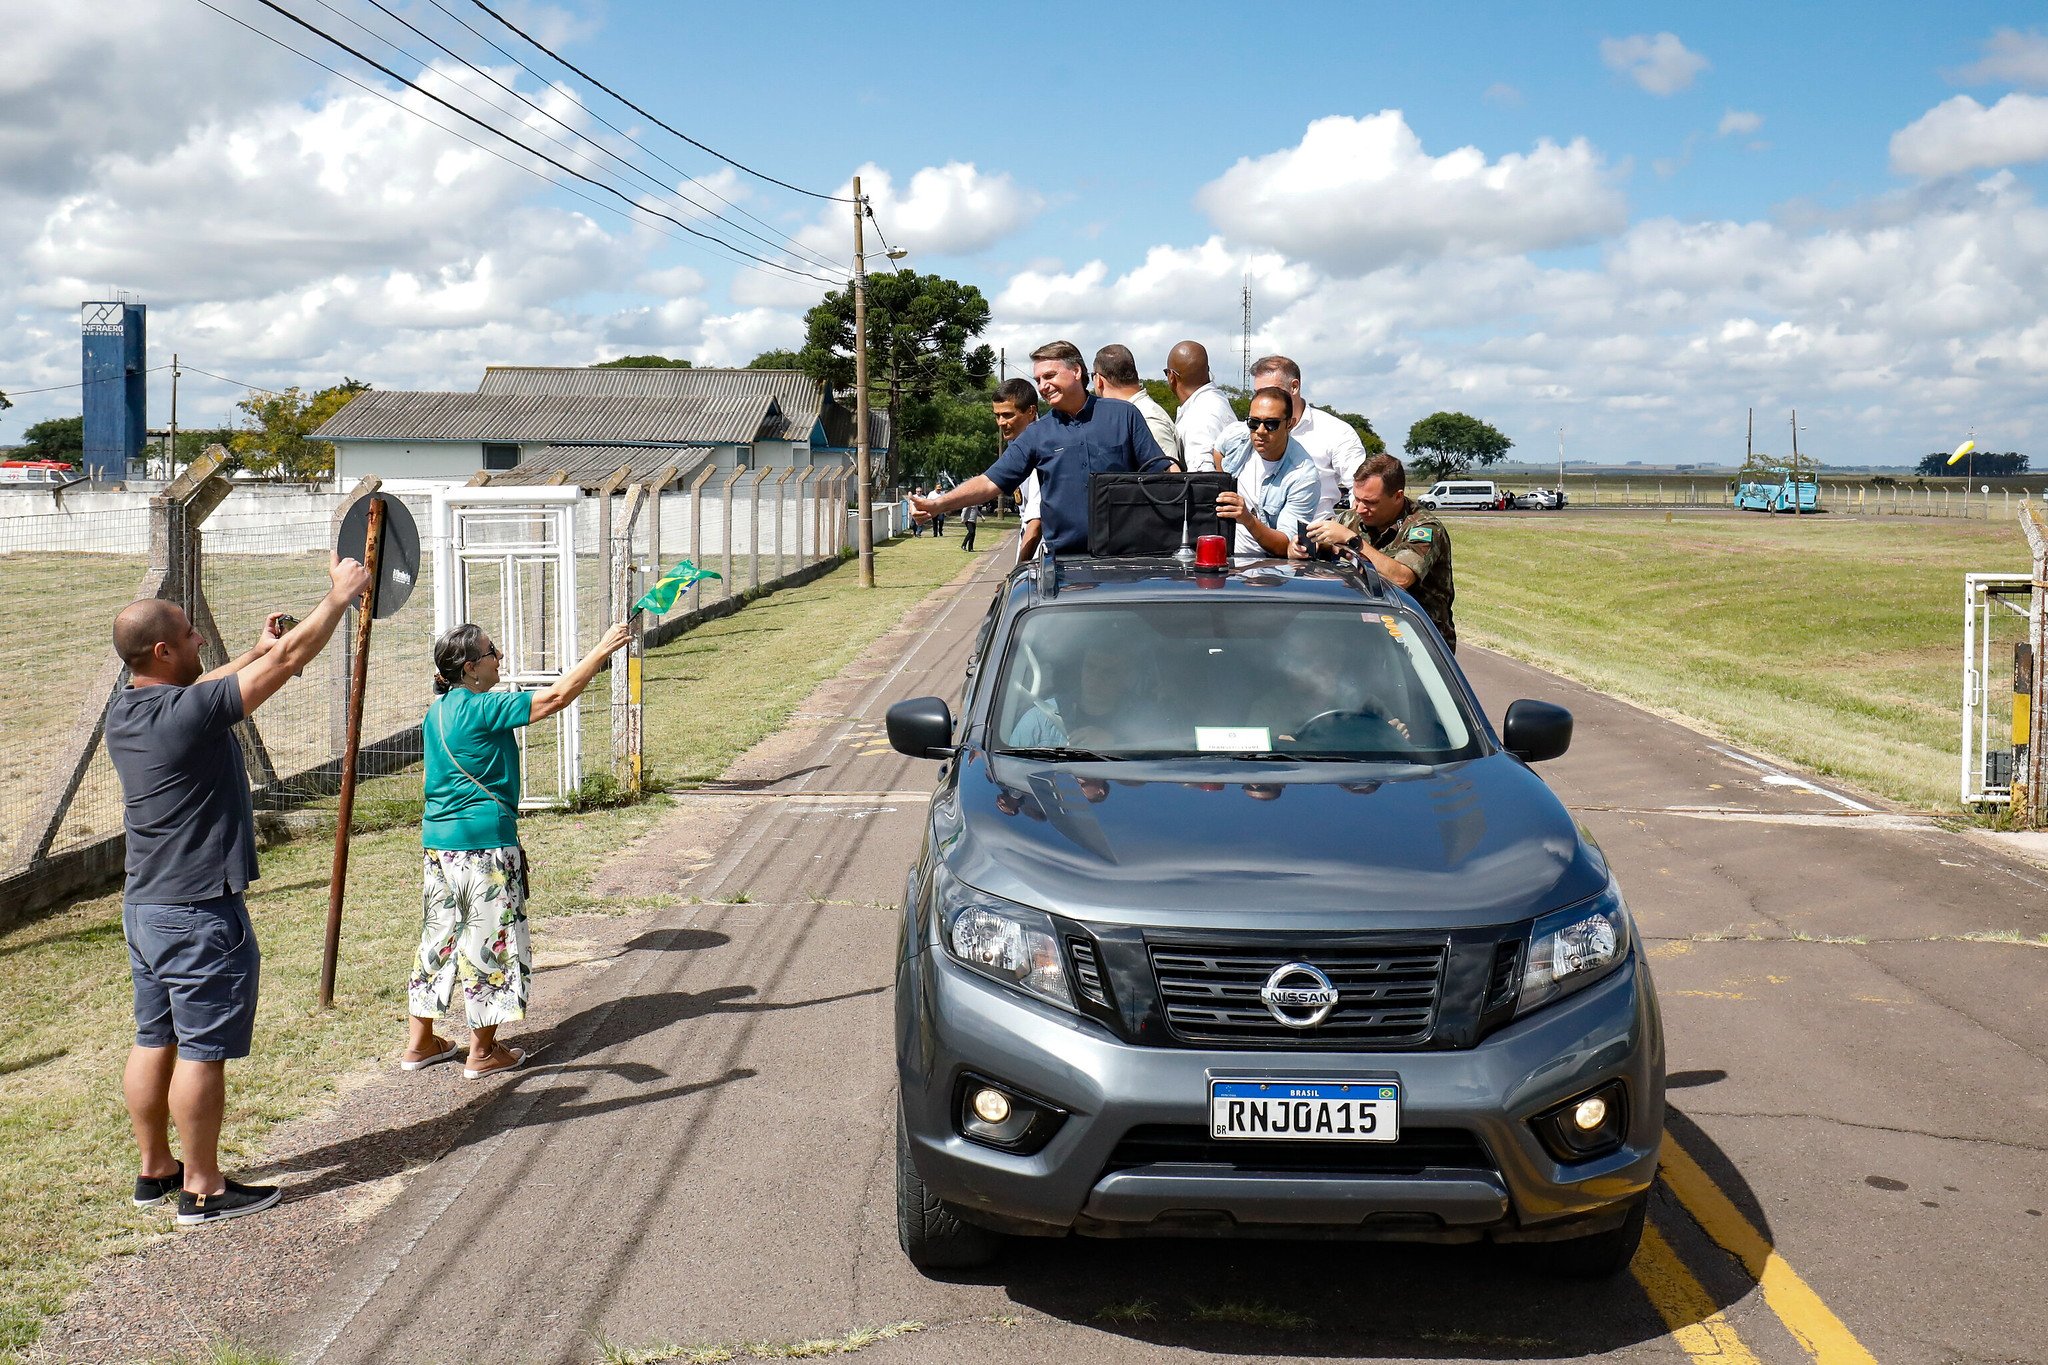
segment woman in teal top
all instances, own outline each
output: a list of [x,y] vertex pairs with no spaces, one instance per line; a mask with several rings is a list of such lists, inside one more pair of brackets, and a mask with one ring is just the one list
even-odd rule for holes
[[401,1067],[412,1071],[454,1058],[460,1047],[437,1036],[433,1024],[450,1009],[459,980],[472,1039],[464,1075],[472,1080],[520,1065],[526,1053],[495,1041],[499,1025],[524,1018],[532,970],[526,913],[527,865],[519,840],[520,758],[515,730],[560,712],[583,692],[608,656],[628,643],[628,626],[620,623],[556,683],[536,691],[497,691],[502,655],[478,625],[464,624],[435,642],[436,697],[423,721],[425,881],[422,934],[408,989],[410,1035]]

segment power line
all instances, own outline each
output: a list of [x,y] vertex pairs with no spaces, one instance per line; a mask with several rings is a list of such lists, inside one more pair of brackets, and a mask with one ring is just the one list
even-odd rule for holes
[[573,64],[522,30],[481,0],[470,1],[502,25],[570,71],[574,72],[620,102],[678,138],[716,158],[756,178],[803,195],[832,202],[853,203],[852,197],[831,195],[797,186],[754,169],[716,150],[675,128]]
[[[685,241],[679,235],[653,223],[645,222],[550,176],[544,172],[482,143],[455,128],[439,123],[419,110],[408,107],[385,91],[332,66],[205,0],[195,0],[202,6],[271,43],[411,116],[417,118],[474,148],[546,183],[577,199],[605,212],[679,242]],[[760,267],[736,261],[740,268],[766,274]],[[636,212],[653,213],[635,203],[632,207]],[[709,239],[722,245],[728,245],[714,237]]]
[[[643,153],[716,199],[788,243],[792,252],[836,271],[847,272],[847,267],[818,254],[709,185],[697,179],[686,170],[651,148],[642,145],[621,127],[607,119],[595,109],[579,101],[579,106],[595,120],[627,141],[637,151]],[[431,5],[501,56],[543,84],[552,85],[551,81],[526,62],[464,19],[440,0],[428,0]]]
[[[516,99],[581,142],[592,147],[656,189],[661,195],[674,197],[698,211],[776,252],[786,248],[780,243],[727,218],[722,212],[682,192],[567,122],[513,86],[497,79],[492,73],[458,53],[379,0],[368,0],[369,4],[461,65],[465,72],[473,72]],[[425,70],[434,70],[434,65],[325,0],[313,0],[317,4]],[[523,115],[451,78],[451,83],[496,111],[523,123]],[[540,128],[533,129],[541,137],[592,167],[596,166],[587,153]],[[837,271],[836,262],[812,258],[817,264]]]
[[401,75],[273,0],[256,0],[262,5],[381,73],[420,94],[486,131],[583,182],[613,195],[630,206],[664,219],[682,230],[782,273],[831,285],[837,281],[776,262],[747,251],[712,234],[704,232],[672,216],[639,203],[609,183],[598,180],[526,144]]
[[[4,393],[9,399],[37,394],[80,389],[103,383],[123,382],[127,377],[125,371],[121,374],[109,375],[73,383],[29,389],[14,389],[0,388],[0,393]],[[172,367],[167,364],[144,368],[140,373],[154,373]]]

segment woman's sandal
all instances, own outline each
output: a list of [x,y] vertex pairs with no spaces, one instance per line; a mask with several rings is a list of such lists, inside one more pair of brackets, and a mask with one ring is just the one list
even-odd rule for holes
[[476,1080],[501,1072],[515,1069],[521,1065],[528,1055],[523,1049],[502,1044],[494,1044],[491,1053],[486,1056],[495,1057],[501,1054],[509,1056],[509,1060],[497,1064],[480,1067],[465,1067],[463,1074],[466,1080]]
[[409,1072],[424,1069],[453,1059],[461,1049],[459,1044],[451,1042],[446,1044],[443,1050],[421,1058],[402,1057],[400,1070]]

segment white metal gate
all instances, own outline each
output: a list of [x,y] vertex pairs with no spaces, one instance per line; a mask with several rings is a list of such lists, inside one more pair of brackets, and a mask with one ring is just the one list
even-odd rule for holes
[[[501,652],[501,687],[534,691],[554,683],[582,654],[577,640],[575,527],[581,490],[566,487],[460,488],[437,490],[433,501],[436,542],[436,635],[469,621],[483,627]],[[573,703],[555,716],[519,731],[522,760],[522,809],[561,806],[580,782],[580,703]]]
[[1973,573],[1965,575],[1960,794],[1964,805],[2001,805],[2010,802],[2016,738],[2013,695],[2014,645],[2025,644],[2032,588],[2028,574]]

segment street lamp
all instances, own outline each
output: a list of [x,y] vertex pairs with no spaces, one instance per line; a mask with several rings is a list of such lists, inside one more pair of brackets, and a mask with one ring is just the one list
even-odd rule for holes
[[[854,338],[856,369],[856,444],[859,575],[860,587],[871,588],[875,586],[866,331],[864,220],[872,211],[861,189],[860,176],[853,177],[854,218]],[[887,260],[901,260],[907,253],[904,249],[890,247],[885,250]]]

